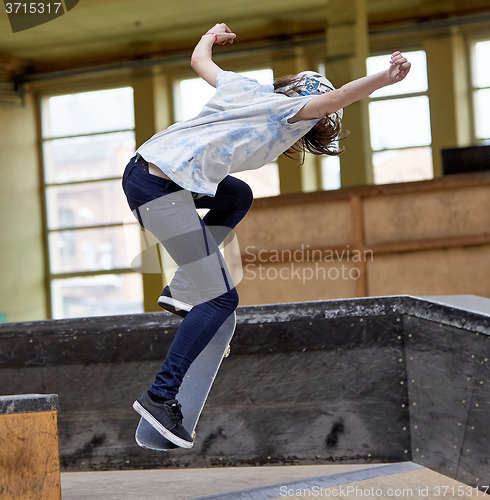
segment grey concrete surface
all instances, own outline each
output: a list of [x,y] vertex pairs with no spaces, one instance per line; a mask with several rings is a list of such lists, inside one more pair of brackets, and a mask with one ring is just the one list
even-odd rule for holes
[[335,465],[250,467],[186,469],[160,469],[128,471],[67,472],[61,474],[62,492],[62,500],[188,500],[202,496],[214,495],[256,487],[340,473],[377,467],[379,464],[353,464]]

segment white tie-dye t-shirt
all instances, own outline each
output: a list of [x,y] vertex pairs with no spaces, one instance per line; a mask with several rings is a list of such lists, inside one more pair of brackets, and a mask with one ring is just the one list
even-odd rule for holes
[[196,117],[173,125],[166,130],[155,135],[142,145],[137,151],[145,160],[156,165],[172,180],[185,189],[198,193],[214,196],[218,183],[230,173],[258,168],[274,160],[307,133],[319,120],[299,121],[290,125],[287,120],[296,115],[313,96],[290,97],[274,92],[272,84],[260,85],[257,81],[229,71],[224,71],[218,74],[216,92]]

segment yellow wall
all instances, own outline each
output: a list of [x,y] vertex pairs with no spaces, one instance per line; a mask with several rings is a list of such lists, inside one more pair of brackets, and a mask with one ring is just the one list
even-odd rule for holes
[[1,166],[0,171],[0,244],[1,266],[0,311],[6,313],[9,321],[42,319],[46,317],[46,305],[44,273],[44,254],[38,160],[37,151],[34,102],[32,96],[28,96],[25,107],[21,108],[0,107],[0,122],[2,126],[0,137]]

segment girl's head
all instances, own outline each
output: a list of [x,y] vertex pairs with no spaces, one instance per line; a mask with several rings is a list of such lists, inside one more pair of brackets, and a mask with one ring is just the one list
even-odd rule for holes
[[[341,121],[343,114],[342,109],[335,113],[320,119],[311,130],[286,152],[286,156],[296,152],[303,152],[307,151],[316,155],[339,155],[342,151],[337,148],[336,142],[339,138],[341,127]],[[279,78],[274,81],[274,91],[292,97],[311,95],[319,95],[334,90],[334,87],[328,79],[316,72],[310,71],[306,71],[295,75],[289,75]]]

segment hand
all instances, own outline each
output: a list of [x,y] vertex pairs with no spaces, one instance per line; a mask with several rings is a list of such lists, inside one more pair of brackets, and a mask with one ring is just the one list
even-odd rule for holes
[[398,51],[397,51],[392,54],[390,63],[391,65],[388,71],[389,78],[391,83],[396,83],[402,81],[406,77],[409,72],[411,67],[411,63]]
[[210,29],[209,29],[207,33],[214,33],[217,35],[217,39],[216,43],[221,44],[219,45],[224,45],[228,43],[232,44],[236,36],[225,23],[219,23]]

